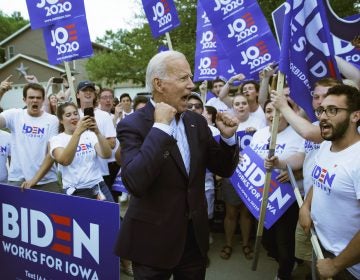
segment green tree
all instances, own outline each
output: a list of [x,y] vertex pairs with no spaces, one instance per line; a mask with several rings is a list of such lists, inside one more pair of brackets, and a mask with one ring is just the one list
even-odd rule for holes
[[[86,68],[91,79],[98,81],[104,81],[109,84],[130,80],[145,86],[145,73],[147,64],[150,58],[158,52],[159,47],[167,45],[166,36],[161,36],[155,40],[152,36],[149,25],[142,10],[142,12],[135,17],[134,21],[138,21],[137,27],[131,30],[107,31],[104,37],[97,40],[98,43],[108,47],[114,51],[105,51],[92,57],[87,64]],[[196,29],[196,0],[179,0],[175,1],[181,25],[170,32],[170,36],[173,48],[184,53],[187,57],[193,66],[195,49]]]
[[[5,15],[0,9],[0,42],[7,38],[9,36],[13,33],[27,24],[28,24],[28,21],[23,19],[20,13],[18,12],[14,12],[10,17]],[[5,53],[4,49],[0,48],[0,63],[3,63],[5,60]]]
[[0,41],[4,40],[6,38],[16,31],[24,26],[29,23],[28,21],[23,18],[19,12],[14,12],[10,17],[5,15],[0,9]]

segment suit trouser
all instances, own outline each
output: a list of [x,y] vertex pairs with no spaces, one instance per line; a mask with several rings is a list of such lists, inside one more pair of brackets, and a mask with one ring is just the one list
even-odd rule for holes
[[200,280],[205,279],[206,265],[206,257],[202,256],[195,237],[192,222],[190,221],[188,225],[187,236],[183,254],[180,261],[174,268],[170,269],[161,269],[144,265],[137,263],[133,262],[134,279],[139,280],[165,280],[170,279],[172,274],[174,280]]
[[292,278],[291,276],[292,272],[295,262],[295,232],[296,226],[298,219],[298,213],[299,209],[297,203],[293,203],[273,226],[268,230],[264,230],[262,242],[263,245],[268,252],[268,255],[276,259],[279,265],[277,273],[277,276],[281,279],[287,280]]

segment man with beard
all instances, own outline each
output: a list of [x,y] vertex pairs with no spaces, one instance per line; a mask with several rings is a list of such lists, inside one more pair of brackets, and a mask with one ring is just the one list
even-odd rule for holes
[[[48,154],[47,149],[48,140],[53,136],[58,134],[59,123],[57,117],[42,110],[45,94],[45,90],[40,84],[34,83],[29,83],[24,86],[23,91],[23,99],[26,104],[26,109],[9,109],[0,114],[0,128],[8,128],[11,132],[11,159],[8,180],[10,184],[19,186],[25,181],[32,179],[40,167],[42,162],[51,162],[51,158]],[[57,175],[55,166],[51,164],[52,166],[46,174],[38,183],[34,188],[40,189],[45,191],[60,192],[61,189],[57,182]],[[0,92],[0,101],[4,93]]]
[[321,135],[324,140],[315,158],[315,162],[312,172],[312,180],[313,184],[300,210],[299,219],[300,224],[307,233],[313,222],[325,256],[325,260],[318,260],[317,267],[321,276],[326,278],[331,277],[335,279],[360,279],[360,273],[360,218],[360,135],[357,129],[360,121],[360,94],[358,90],[350,86],[344,85],[338,85],[329,89],[327,94],[321,105],[315,111],[319,121]]

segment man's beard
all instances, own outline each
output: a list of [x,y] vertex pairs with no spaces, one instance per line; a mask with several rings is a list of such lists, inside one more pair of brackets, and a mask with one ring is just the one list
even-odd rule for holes
[[347,130],[349,126],[350,116],[347,116],[345,120],[342,122],[334,126],[330,124],[328,124],[331,128],[332,132],[330,134],[326,135],[323,134],[322,129],[321,131],[321,135],[324,139],[328,141],[332,141],[337,140],[343,137]]

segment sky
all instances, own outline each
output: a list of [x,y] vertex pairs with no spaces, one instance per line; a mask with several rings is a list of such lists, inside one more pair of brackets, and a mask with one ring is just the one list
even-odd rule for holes
[[[105,33],[106,30],[111,30],[116,31],[121,28],[124,29],[129,29],[131,26],[131,21],[134,17],[136,11],[143,8],[136,5],[135,1],[129,0],[84,0],[87,20],[91,40],[95,41],[96,37],[102,37]],[[26,0],[0,0],[0,10],[5,14],[9,16],[15,11],[21,12],[22,17],[29,20],[26,3]]]

